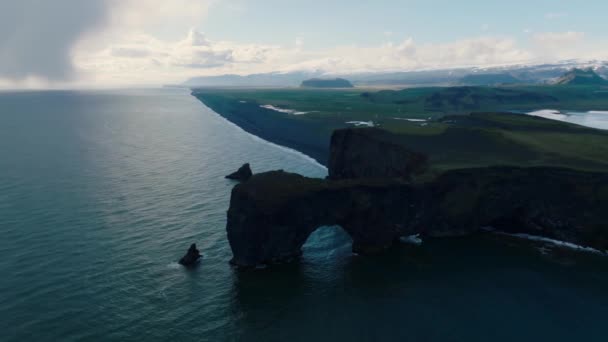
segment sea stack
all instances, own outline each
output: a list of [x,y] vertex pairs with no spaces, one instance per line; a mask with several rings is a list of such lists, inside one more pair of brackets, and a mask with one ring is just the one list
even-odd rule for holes
[[179,260],[179,264],[184,265],[182,266],[190,267],[194,266],[198,262],[201,257],[199,250],[196,248],[196,244],[192,244],[185,255]]
[[249,163],[247,163],[243,165],[235,172],[226,176],[225,178],[235,180],[241,181],[245,181],[252,177],[253,174]]

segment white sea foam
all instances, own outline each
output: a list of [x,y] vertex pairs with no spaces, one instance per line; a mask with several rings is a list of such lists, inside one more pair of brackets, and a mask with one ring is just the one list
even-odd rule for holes
[[416,245],[420,245],[424,242],[423,241],[420,237],[420,234],[414,234],[416,235],[404,236],[400,237],[400,242],[410,244]]
[[608,255],[608,251],[601,251],[594,248],[590,247],[583,246],[568,242],[553,239],[544,237],[526,234],[521,233],[515,234],[505,233],[500,231],[499,234],[503,234],[532,241],[541,242],[551,244],[556,246],[579,251],[587,252],[604,255]]
[[270,142],[246,131],[236,124],[228,120],[222,116],[210,109],[208,106],[204,106],[215,115],[229,124],[244,132],[253,139],[260,142],[267,144],[280,149],[291,154],[301,157],[315,165],[324,170],[327,171],[327,167],[321,164],[313,158],[299,151],[280,145]]
[[[298,111],[290,109],[286,109],[278,107],[271,105],[260,105],[260,107],[282,113],[293,115],[302,115],[307,114],[313,112],[302,111]],[[315,112],[317,111],[312,111]]]
[[375,125],[373,121],[348,121],[347,124],[351,124],[357,127],[363,127],[361,126],[370,127],[374,127]]
[[399,120],[414,122],[425,122],[428,120],[424,119],[420,119],[406,118],[401,118],[395,117],[392,119]]
[[544,110],[539,110],[527,113],[530,115],[547,118],[547,119],[551,119],[555,120],[564,121],[569,117],[557,110],[549,109],[542,109]]
[[530,115],[542,117],[549,119],[573,123],[576,124],[601,129],[608,129],[608,111],[599,111],[577,112],[572,111],[566,112],[549,109],[545,109],[526,113]]

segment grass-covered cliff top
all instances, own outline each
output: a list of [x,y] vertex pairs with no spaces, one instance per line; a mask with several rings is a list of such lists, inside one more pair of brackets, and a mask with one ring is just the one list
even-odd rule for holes
[[393,133],[386,136],[413,151],[427,153],[431,165],[430,172],[435,173],[451,169],[500,165],[525,166],[553,166],[596,171],[608,171],[608,132],[520,114],[510,114],[497,112],[535,110],[548,108],[566,110],[608,110],[608,88],[599,86],[507,86],[494,87],[417,88],[401,90],[369,90],[359,89],[337,90],[301,89],[196,89],[192,93],[213,110],[248,131],[270,141],[293,148],[311,156],[324,164],[328,163],[329,141],[334,129],[374,126]]
[[194,89],[193,94],[201,99],[219,97],[226,101],[240,101],[251,104],[268,105],[296,113],[294,119],[322,118],[326,120],[337,118],[357,120],[373,120],[380,123],[397,119],[426,119],[430,117],[438,117],[449,114],[463,114],[471,112],[479,112],[532,111],[541,109],[572,110],[584,111],[595,110],[608,110],[608,86],[594,85],[548,85],[544,86],[532,85],[515,85],[513,86],[490,87],[476,86],[411,88],[400,90],[385,90],[356,88],[347,89],[255,88]]
[[560,167],[589,171],[608,172],[608,132],[562,122],[526,115],[506,113],[474,113],[469,115],[447,116],[433,122],[429,122],[424,126],[407,121],[394,125],[383,127],[385,133],[380,133],[375,129],[360,129],[362,134],[373,134],[375,139],[387,140],[428,156],[431,174],[440,173],[447,170],[493,166],[508,166],[537,167],[541,166]]

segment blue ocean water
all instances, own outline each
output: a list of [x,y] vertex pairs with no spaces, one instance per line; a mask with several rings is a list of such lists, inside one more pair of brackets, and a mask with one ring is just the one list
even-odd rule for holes
[[[539,341],[606,341],[605,320],[608,313],[608,257],[559,249],[537,243],[490,235],[470,238],[425,241],[421,246],[401,245],[378,257],[360,257],[350,254],[350,239],[337,227],[320,229],[308,240],[300,262],[240,273],[228,265],[231,254],[225,232],[225,215],[233,182],[222,177],[248,161],[256,172],[280,168],[314,177],[324,177],[326,170],[301,154],[272,145],[246,133],[218,116],[182,89],[81,92],[34,92],[0,93],[0,341],[315,341],[338,340],[365,341]],[[175,263],[194,241],[205,256],[199,267],[189,272]]]

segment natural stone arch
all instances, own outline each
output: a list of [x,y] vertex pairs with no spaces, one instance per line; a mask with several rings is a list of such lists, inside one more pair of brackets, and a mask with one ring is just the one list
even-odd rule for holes
[[302,247],[302,253],[301,260],[307,264],[311,262],[315,264],[321,261],[324,264],[332,263],[330,255],[339,255],[342,257],[347,257],[352,255],[352,237],[341,227],[337,225],[333,226],[321,226],[309,235]]
[[[413,228],[399,223],[411,221],[417,209],[403,198],[416,199],[415,189],[404,183],[396,182],[394,187],[387,187],[385,181],[378,183],[373,182],[359,186],[353,186],[348,182],[329,182],[319,179],[309,179],[298,175],[281,172],[273,172],[265,174],[257,175],[252,181],[238,185],[233,191],[228,216],[228,237],[234,256],[233,263],[245,266],[276,262],[293,258],[300,255],[304,244],[312,233],[323,226],[340,226],[352,239],[354,253],[372,253],[386,249],[400,236],[413,234]],[[255,191],[263,183],[265,192]]]
[[553,168],[531,168],[497,167],[449,171],[428,183],[414,185],[402,180],[363,179],[331,181],[310,178],[278,171],[256,175],[233,189],[227,223],[227,234],[234,256],[233,263],[242,266],[252,266],[286,260],[299,256],[310,234],[322,226],[340,225],[353,239],[353,252],[367,254],[384,250],[400,237],[419,233],[425,236],[457,236],[472,233],[490,225],[511,233],[525,233],[544,236],[604,250],[608,250],[608,227],[605,219],[608,206],[608,198],[596,190],[608,187],[608,175]]

